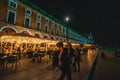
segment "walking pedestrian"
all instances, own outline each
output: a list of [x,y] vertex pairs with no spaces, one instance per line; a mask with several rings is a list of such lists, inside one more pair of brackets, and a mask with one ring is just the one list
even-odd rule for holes
[[[73,66],[74,64],[74,71],[76,71],[80,72],[80,66],[81,54],[79,49],[77,47],[74,52],[74,61]],[[77,66],[76,67],[76,65],[77,65]],[[77,71],[77,69],[78,69],[78,70]]]
[[71,63],[71,59],[68,53],[68,49],[63,47],[63,42],[59,42],[58,41],[57,46],[59,49],[59,53],[60,51],[59,56],[59,64],[61,72],[61,74],[59,78],[59,80],[64,80],[65,76],[67,76],[68,80],[71,80],[71,66],[70,68]]
[[63,48],[63,51],[61,55],[60,62],[61,60],[60,68],[61,72],[62,72],[59,78],[59,80],[64,80],[65,76],[67,76],[68,80],[71,80],[71,66],[70,68],[71,60],[69,55],[68,57],[68,52],[67,48]]

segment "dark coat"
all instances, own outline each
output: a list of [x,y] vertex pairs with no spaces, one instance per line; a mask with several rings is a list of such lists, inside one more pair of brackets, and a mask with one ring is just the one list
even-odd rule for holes
[[68,56],[68,51],[66,47],[65,49],[64,47],[63,52],[61,56],[61,70],[66,71],[70,69],[70,65],[72,61],[71,60],[70,56]]
[[54,66],[58,66],[59,60],[59,58],[58,57],[60,52],[57,50],[55,52],[54,50],[53,57],[53,64]]
[[80,60],[81,56],[81,53],[79,51],[77,56],[75,56],[75,60]]

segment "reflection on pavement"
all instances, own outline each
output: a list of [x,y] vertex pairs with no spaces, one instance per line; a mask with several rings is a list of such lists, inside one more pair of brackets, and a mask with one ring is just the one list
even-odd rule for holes
[[[17,68],[21,70],[20,71],[14,74],[9,75],[1,77],[1,78],[0,80],[56,80],[58,79],[60,75],[60,71],[56,71],[47,69],[44,67],[46,67],[51,64],[51,62],[47,63],[46,64],[46,59],[44,63],[37,63],[39,64],[35,63],[30,63],[32,62],[25,63],[28,61],[23,60],[25,61],[21,62],[20,67],[22,68]],[[72,80],[85,80],[86,76],[87,76],[91,68],[95,58],[96,58],[96,56],[97,50],[89,50],[87,54],[82,56],[83,62],[79,63],[81,64],[80,66],[81,72],[79,73],[80,72],[76,72],[72,71]],[[66,77],[65,80],[67,80]],[[25,67],[22,67],[23,66]],[[33,67],[30,67],[31,66]],[[25,69],[26,68],[28,69]]]
[[98,49],[95,49],[91,50],[93,49],[88,49],[87,56],[87,61],[89,66],[92,66],[93,62],[95,59],[98,52]]

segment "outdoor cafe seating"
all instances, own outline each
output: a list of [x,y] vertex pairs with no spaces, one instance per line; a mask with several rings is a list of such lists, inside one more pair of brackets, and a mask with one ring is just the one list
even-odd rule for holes
[[3,53],[0,53],[0,70],[2,70],[3,71],[8,69],[8,65],[11,64],[12,66],[12,68],[14,68],[15,73],[17,69],[17,67],[18,55],[16,54],[11,55]]
[[42,56],[43,58],[46,54],[46,51],[36,51],[33,55],[32,61],[41,62],[42,60]]

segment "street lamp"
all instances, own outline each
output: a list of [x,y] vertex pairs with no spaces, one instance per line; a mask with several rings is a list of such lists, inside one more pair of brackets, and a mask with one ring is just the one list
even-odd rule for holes
[[67,23],[69,21],[69,17],[67,17],[65,19]]
[[[66,33],[67,45],[67,49],[68,47],[68,27],[67,25]],[[66,23],[68,23],[70,19],[71,18],[67,17],[65,19]]]

